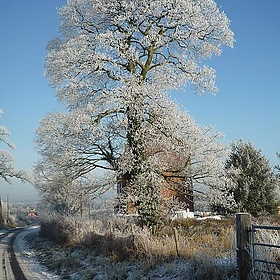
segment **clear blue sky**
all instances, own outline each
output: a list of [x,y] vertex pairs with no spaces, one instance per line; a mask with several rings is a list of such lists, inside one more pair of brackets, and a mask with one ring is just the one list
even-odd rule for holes
[[[272,166],[278,163],[275,153],[280,150],[280,118],[279,109],[280,97],[279,93],[280,69],[280,19],[279,15],[280,7],[280,1],[272,0],[216,0],[232,21],[231,27],[235,34],[236,43],[234,49],[225,48],[221,57],[213,58],[208,63],[217,70],[217,85],[220,91],[214,96],[197,96],[191,92],[179,93],[175,95],[176,99],[186,108],[200,125],[214,125],[216,129],[224,134],[227,142],[236,140],[240,137],[246,141],[251,140],[255,147],[262,150],[263,154],[269,159]],[[12,0],[0,2],[1,12],[0,23],[1,29],[0,62],[0,108],[5,112],[0,119],[0,124],[6,126],[11,132],[10,139],[17,147],[16,151],[12,152],[15,158],[15,164],[17,168],[30,170],[37,158],[34,148],[34,133],[41,118],[48,112],[61,109],[54,97],[53,89],[48,86],[48,82],[44,76],[44,62],[47,42],[57,36],[59,22],[57,14],[57,8],[65,4],[67,0],[47,0],[43,1],[33,0]],[[34,197],[34,189],[29,185],[16,182],[9,186],[0,179],[0,195],[5,196],[9,194],[12,200],[26,200]]]

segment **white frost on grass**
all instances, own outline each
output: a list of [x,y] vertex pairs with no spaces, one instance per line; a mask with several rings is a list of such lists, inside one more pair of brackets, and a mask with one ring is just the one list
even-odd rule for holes
[[[234,258],[225,257],[218,258],[201,255],[197,255],[194,260],[176,259],[156,265],[141,265],[134,262],[118,262],[109,257],[97,255],[90,248],[82,247],[63,248],[58,246],[53,247],[37,236],[39,229],[34,227],[21,233],[17,238],[15,244],[17,252],[20,252],[20,259],[24,266],[29,268],[28,280],[38,279],[43,280],[69,279],[72,280],[85,280],[89,279],[94,280],[151,280],[184,280],[205,279],[206,275],[212,275],[213,279],[232,279],[236,279],[234,271],[235,269],[235,262]],[[52,273],[42,266],[36,258],[38,251],[41,256],[40,258],[43,263],[48,263],[50,270],[56,270],[60,276]],[[41,252],[46,249],[46,252]]]
[[27,228],[23,231],[17,236],[13,245],[14,252],[16,253],[17,259],[27,280],[51,280],[60,279],[60,277],[46,270],[46,268],[40,264],[34,253],[30,248],[25,240],[25,236],[31,234],[37,234],[39,231],[39,226],[35,226]]

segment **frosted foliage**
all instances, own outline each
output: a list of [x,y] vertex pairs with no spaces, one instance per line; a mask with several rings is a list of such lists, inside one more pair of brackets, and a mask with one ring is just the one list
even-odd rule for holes
[[[192,117],[185,111],[180,109],[177,105],[162,94],[154,103],[149,105],[149,119],[147,119],[146,125],[141,127],[139,134],[144,137],[145,141],[144,147],[150,156],[151,165],[167,171],[172,167],[174,171],[174,161],[177,161],[178,169],[190,174],[194,180],[200,183],[206,183],[206,177],[214,183],[214,178],[218,179],[218,175],[223,168],[223,162],[229,153],[229,149],[223,145],[222,140],[223,136],[211,127],[202,127],[195,123]],[[129,150],[126,153],[124,165],[128,168],[131,166],[132,154]]]
[[[57,87],[57,97],[68,106],[76,106],[85,102],[93,102],[111,99],[119,99],[115,95],[115,91],[133,79],[140,80],[147,82],[160,78],[162,87],[167,88],[180,86],[187,83],[192,83],[195,89],[201,92],[216,92],[215,79],[215,71],[209,67],[201,64],[202,60],[221,53],[223,45],[233,46],[233,34],[229,27],[230,22],[224,13],[220,11],[213,0],[170,0],[152,1],[148,0],[136,1],[98,1],[92,0],[74,1],[70,0],[60,11],[62,39],[56,39],[49,43],[49,52],[46,59],[46,74],[49,78],[52,85]],[[126,95],[126,90],[121,93]]]
[[210,189],[208,194],[204,195],[204,200],[208,202],[206,203],[211,205],[213,210],[217,211],[221,214],[224,214],[233,212],[237,210],[238,206],[234,198],[234,195],[232,191],[225,185],[226,186],[221,186],[213,188]]
[[[0,149],[0,178],[4,179],[5,181],[10,182],[10,178],[14,177],[19,179],[23,181],[27,181],[27,174],[23,171],[16,171],[14,167],[14,161],[10,153],[9,154],[6,150]],[[15,147],[12,143],[9,142],[8,138],[9,132],[6,127],[2,126],[0,126],[0,146],[2,142],[3,143],[7,146],[12,149],[16,148]],[[0,108],[0,116],[1,118],[2,111]]]
[[[145,99],[142,106],[132,100],[127,100],[127,105],[130,104],[131,115],[140,113],[141,124],[135,132],[133,145],[127,145],[127,131],[128,121],[126,113],[104,113],[101,106],[96,108],[88,104],[85,108],[75,109],[69,113],[55,113],[47,115],[42,121],[37,131],[36,145],[42,159],[39,164],[45,165],[45,169],[55,172],[59,170],[69,178],[75,178],[92,171],[97,168],[109,169],[121,175],[131,171],[138,164],[139,159],[134,150],[135,146],[145,154],[145,159],[140,162],[139,169],[146,173],[149,169],[152,173],[161,174],[165,172],[176,172],[181,176],[185,176],[192,179],[194,183],[214,185],[221,181],[224,160],[229,151],[222,143],[222,136],[211,127],[200,127],[187,112],[179,108],[177,104],[171,101],[168,95],[158,91],[156,86],[149,85],[146,89],[143,85],[139,92]],[[148,96],[152,89],[153,97]]]
[[98,112],[98,108],[94,113],[89,105],[86,108],[73,111],[67,114],[61,113],[55,113],[47,115],[41,122],[41,124],[37,131],[37,136],[36,141],[38,150],[43,157],[47,158],[61,168],[67,170],[72,166],[76,167],[77,172],[88,172],[98,167],[114,169],[116,164],[113,158],[117,158],[122,149],[124,135],[125,135],[121,117],[116,114],[111,114],[102,118]]
[[[192,117],[185,111],[180,109],[176,104],[171,101],[162,93],[157,100],[153,100],[153,104],[149,104],[149,110],[147,119],[138,131],[138,138],[144,138],[141,149],[146,151],[146,160],[141,163],[141,170],[148,169],[158,174],[162,174],[166,172],[171,172],[176,173],[178,177],[182,177],[191,178],[194,184],[202,184],[210,186],[222,186],[226,180],[224,173],[224,162],[231,150],[222,143],[223,136],[211,127],[202,127],[195,123]],[[122,174],[130,172],[137,158],[133,152],[132,148],[127,147],[121,159],[120,169]]]
[[36,133],[36,145],[41,158],[36,164],[34,170],[35,183],[46,201],[56,210],[63,211],[69,214],[79,210],[76,201],[80,199],[81,195],[89,195],[91,199],[103,193],[114,184],[115,180],[112,176],[103,175],[102,180],[93,175],[93,171],[101,167],[105,169],[111,169],[114,164],[110,152],[117,148],[120,143],[114,143],[114,134],[121,134],[122,130],[117,119],[112,116],[101,124],[95,114],[91,114],[92,106],[87,106],[86,108],[73,111],[70,113],[53,113],[46,116],[42,121]]
[[234,195],[235,200],[238,206],[238,211],[247,211],[253,215],[258,215],[261,213],[272,213],[277,203],[276,198],[274,195],[276,183],[275,176],[272,171],[269,162],[262,154],[260,150],[255,149],[252,142],[244,143],[240,138],[236,144],[232,143],[232,150],[230,156],[225,165],[228,177],[232,180],[231,191]]
[[[4,126],[0,126],[0,143],[4,143],[9,146],[9,147],[13,149],[15,148],[13,144],[9,142],[8,137],[9,133],[8,129]],[[2,113],[2,112],[0,109],[0,118]]]
[[46,163],[36,163],[35,172],[35,184],[48,208],[48,211],[60,214],[72,215],[82,210],[85,205],[87,208],[91,200],[102,194],[110,188],[112,183],[114,180],[110,177],[103,176],[102,180],[90,174],[85,175],[81,178],[73,178],[71,175],[58,170],[49,170]]
[[279,176],[276,176],[275,185],[275,190],[274,194],[277,201],[280,203],[280,180]]
[[52,161],[52,157],[45,157],[44,159],[36,163],[34,170],[35,187],[39,190],[46,205],[49,209],[49,211],[53,211],[70,215],[74,214],[81,210],[84,205],[88,206],[91,200],[102,194],[112,187],[112,185],[115,180],[112,174],[105,174],[100,178],[89,171],[79,171],[80,166],[71,165],[69,164],[66,169],[65,165],[61,166],[61,162]]

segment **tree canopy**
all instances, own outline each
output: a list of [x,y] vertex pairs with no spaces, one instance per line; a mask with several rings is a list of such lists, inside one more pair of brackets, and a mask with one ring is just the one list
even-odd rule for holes
[[[232,46],[234,41],[232,32],[229,27],[229,21],[225,14],[220,11],[213,0],[153,1],[148,0],[136,1],[119,1],[71,0],[60,10],[62,39],[55,39],[49,43],[49,52],[46,59],[46,73],[52,85],[57,88],[56,94],[60,100],[70,107],[84,106],[85,103],[102,102],[110,107],[120,104],[126,109],[127,102],[133,101],[137,96],[137,86],[143,82],[156,84],[157,87],[173,89],[188,82],[192,83],[196,89],[205,92],[212,92],[217,89],[214,82],[215,74],[212,68],[202,65],[201,61],[215,55],[221,55],[223,45]],[[145,94],[141,99],[146,98]]]

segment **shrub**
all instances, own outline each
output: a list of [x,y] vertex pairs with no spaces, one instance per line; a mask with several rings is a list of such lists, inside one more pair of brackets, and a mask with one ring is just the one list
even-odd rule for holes
[[59,245],[63,245],[73,240],[75,236],[75,227],[72,222],[67,219],[54,219],[52,220],[46,221],[42,221],[41,224],[41,228],[40,232],[43,237],[45,237]]

